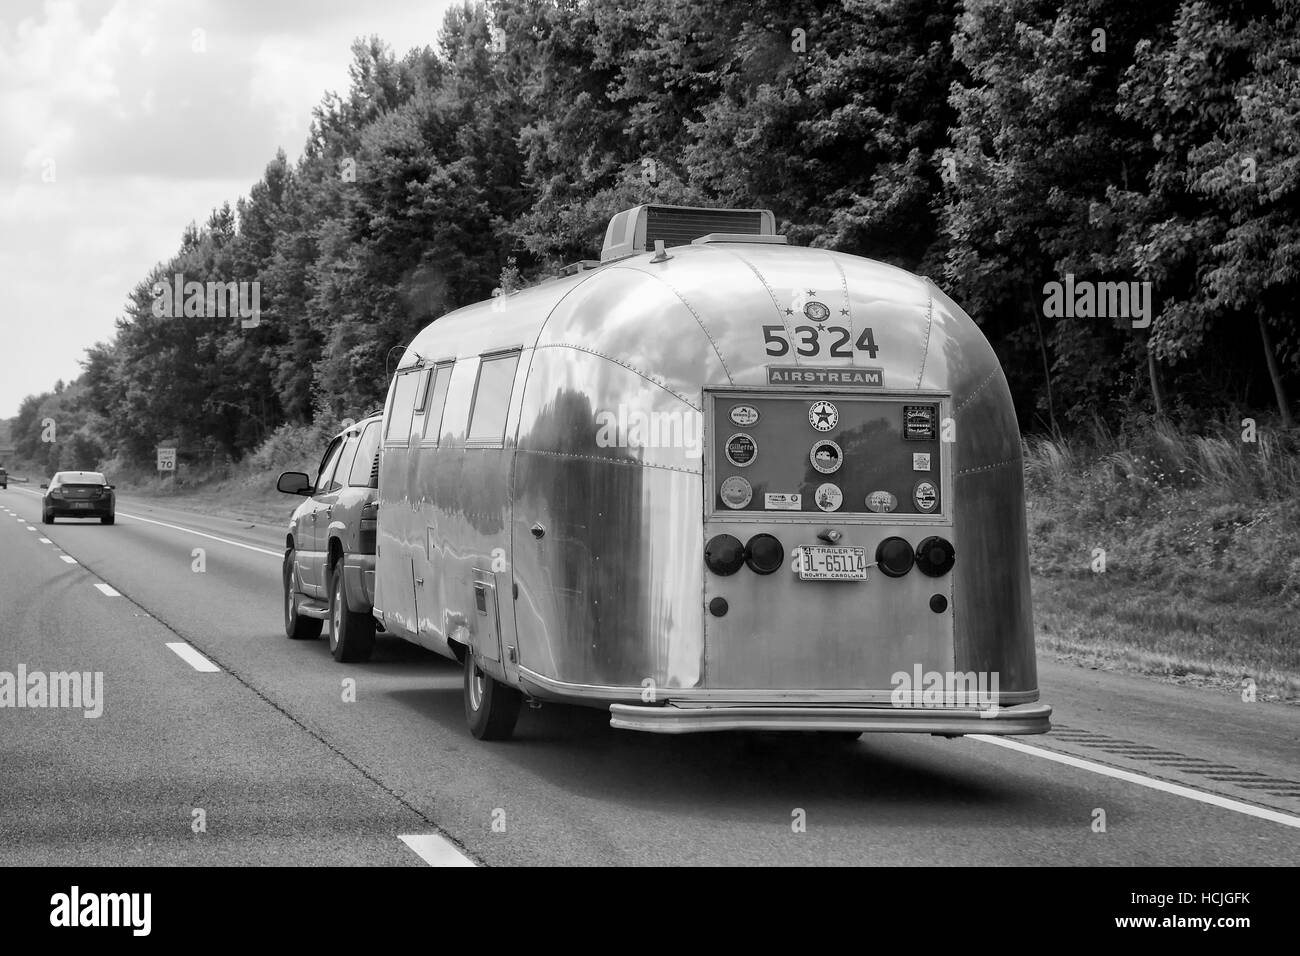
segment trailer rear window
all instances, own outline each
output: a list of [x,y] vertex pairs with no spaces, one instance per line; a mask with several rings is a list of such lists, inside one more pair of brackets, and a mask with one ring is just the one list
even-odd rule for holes
[[502,443],[515,372],[519,358],[519,352],[484,359],[481,363],[470,420],[468,442]]

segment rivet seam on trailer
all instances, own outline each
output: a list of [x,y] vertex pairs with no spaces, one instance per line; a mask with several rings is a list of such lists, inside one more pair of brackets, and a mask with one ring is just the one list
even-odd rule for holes
[[702,406],[696,404],[688,397],[656,380],[644,371],[633,366],[612,355],[585,346],[569,343],[550,343],[543,345],[538,345],[535,349],[554,348],[566,348],[585,352],[605,359],[623,367],[678,398],[697,411],[703,412]]
[[833,255],[827,249],[827,257],[835,268],[840,277],[840,283],[844,306],[844,312],[848,317],[848,323],[851,331],[857,332],[853,325],[853,319],[850,308],[851,304],[847,286],[847,277],[843,269]]
[[925,367],[928,356],[928,348],[930,341],[933,324],[934,297],[932,292],[928,292],[928,298],[927,321],[922,351],[921,361],[916,386],[919,390],[923,381]]
[[1019,464],[1022,458],[1016,457],[991,464],[967,469],[960,470],[954,474],[954,478],[966,475],[994,469],[1012,464]]
[[627,458],[621,458],[587,455],[568,452],[557,452],[538,449],[518,448],[516,454],[525,454],[585,460],[606,463],[672,471],[692,475],[702,475],[702,470],[697,470]]
[[[792,337],[792,332],[775,292],[762,273],[747,259],[742,255],[730,249],[718,249],[717,251],[730,255],[742,262],[758,279],[767,291],[784,330],[788,336]],[[794,359],[796,365],[799,365],[797,353]]]
[[982,390],[1000,371],[1000,367],[995,367],[993,371],[960,403],[956,407],[955,412],[960,412],[962,408],[974,399]]
[[680,290],[660,274],[639,268],[635,268],[630,265],[622,265],[613,268],[637,272],[651,277],[667,287],[675,294],[696,320],[699,326],[710,342],[727,376],[728,384],[734,385],[735,381],[716,341],[701,316]]

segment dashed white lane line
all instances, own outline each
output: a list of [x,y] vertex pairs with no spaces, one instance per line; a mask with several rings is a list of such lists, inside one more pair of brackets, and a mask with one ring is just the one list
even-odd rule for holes
[[399,835],[399,839],[431,866],[442,867],[475,867],[475,863],[465,856],[449,841],[437,834],[419,834],[415,835]]
[[196,670],[202,672],[219,672],[220,668],[201,654],[188,644],[183,642],[169,642],[165,645]]
[[61,560],[69,564],[77,564],[76,560],[70,556],[66,555],[60,555]]
[[37,539],[40,543],[47,544],[52,544],[51,540],[45,537],[41,537]]
[[106,596],[111,597],[121,596],[119,591],[118,592],[110,586],[104,583],[95,583],[94,587]]
[[1043,749],[1000,737],[980,734],[967,736],[971,739],[993,744],[1023,753],[1182,797],[1287,826],[1300,828],[1300,817],[1246,803],[1211,793],[1157,779],[1084,759]]
[[30,532],[35,532],[37,529],[33,526],[28,526],[27,525],[26,530]]

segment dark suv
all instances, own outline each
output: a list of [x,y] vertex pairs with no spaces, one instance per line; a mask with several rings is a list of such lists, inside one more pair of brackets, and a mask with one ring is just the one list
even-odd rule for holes
[[277,490],[306,497],[290,518],[283,569],[285,631],[291,639],[313,639],[320,635],[325,619],[330,621],[330,651],[337,661],[366,661],[372,653],[376,629],[373,611],[378,480],[381,415],[377,413],[343,429],[326,447],[315,482],[302,472],[285,472],[278,477]]
[[56,517],[99,518],[104,525],[115,524],[115,504],[114,485],[108,484],[103,473],[78,471],[57,472],[48,483],[41,483],[40,488],[46,489],[42,504],[42,524],[53,524]]
[[7,490],[8,477],[6,469],[2,466],[0,466],[0,488],[3,488]]

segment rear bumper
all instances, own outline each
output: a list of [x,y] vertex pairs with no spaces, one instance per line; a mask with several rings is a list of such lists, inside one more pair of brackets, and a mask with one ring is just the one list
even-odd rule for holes
[[370,613],[373,608],[375,588],[375,556],[367,554],[347,554],[344,558],[344,590],[349,610],[355,613]]
[[839,731],[915,733],[950,735],[975,734],[1012,735],[1048,733],[1052,709],[1048,704],[1032,703],[985,708],[865,706],[703,703],[672,701],[660,707],[618,703],[610,705],[611,727],[668,734],[742,730],[765,731]]
[[85,502],[91,507],[73,507],[67,502],[44,502],[43,510],[54,517],[100,517],[113,514],[115,509],[112,501],[96,501]]

